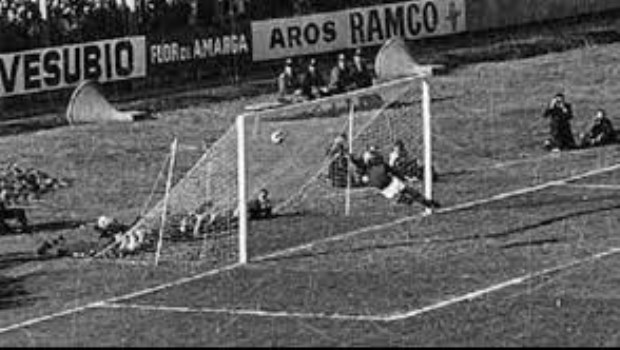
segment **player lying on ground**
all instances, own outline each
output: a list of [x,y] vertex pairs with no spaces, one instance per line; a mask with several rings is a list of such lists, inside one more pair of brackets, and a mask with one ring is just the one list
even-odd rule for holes
[[76,258],[91,257],[102,251],[106,252],[105,256],[110,257],[119,257],[134,253],[144,247],[146,238],[146,231],[140,229],[133,231],[129,231],[131,225],[125,225],[112,218],[101,216],[94,225],[94,230],[98,235],[98,241],[86,240],[77,240],[67,241],[62,235],[56,238],[43,241],[39,246],[36,251],[39,256],[52,257],[72,257]]
[[[393,145],[392,151],[390,153],[388,159],[388,165],[397,176],[408,181],[418,180],[423,182],[424,178],[424,166],[418,162],[418,160],[415,156],[411,156],[407,150],[403,141],[401,140],[396,140]],[[433,166],[433,181],[437,180],[437,174]]]
[[4,189],[0,189],[0,233],[10,233],[14,230],[7,224],[6,220],[13,220],[17,221],[20,225],[21,232],[25,233],[30,232],[25,210],[21,208],[10,208],[10,200],[8,191]]
[[[232,228],[238,224],[239,215],[238,210],[229,210],[215,214],[212,210],[212,204],[209,203],[198,211],[189,213],[180,219],[179,230],[179,234],[183,237],[188,237],[199,238],[206,234],[218,232],[224,232]],[[260,220],[274,218],[273,208],[268,189],[261,189],[256,197],[247,203],[248,220]]]
[[390,168],[381,155],[376,152],[372,147],[370,147],[363,155],[361,160],[351,156],[351,160],[356,163],[358,168],[363,172],[362,181],[371,187],[377,188],[384,197],[390,200],[395,200],[397,203],[410,205],[417,202],[428,208],[439,208],[440,204],[433,200],[425,197],[402,179]]

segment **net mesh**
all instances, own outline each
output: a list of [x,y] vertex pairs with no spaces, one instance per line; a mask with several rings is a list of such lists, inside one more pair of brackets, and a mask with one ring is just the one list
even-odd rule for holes
[[[246,153],[247,201],[254,199],[262,189],[268,189],[274,216],[296,218],[295,225],[303,226],[304,217],[308,219],[344,217],[348,213],[367,215],[372,212],[383,213],[391,209],[373,190],[364,186],[351,161],[336,156],[332,151],[336,140],[344,136],[343,147],[355,158],[361,158],[363,152],[371,148],[382,154],[387,162],[395,140],[402,140],[410,160],[418,159],[421,154],[422,129],[420,80],[416,79],[404,79],[367,89],[314,101],[285,106],[244,116]],[[172,261],[194,261],[218,265],[234,263],[238,258],[237,128],[233,125],[201,158],[196,164],[171,190],[166,200],[162,200],[140,220],[133,230],[144,230],[151,239],[147,252],[155,253],[157,237],[162,234],[160,259]],[[254,237],[260,236],[260,224],[250,226],[249,246],[252,251]],[[291,235],[297,230],[289,223],[283,225],[291,230]],[[271,231],[275,228],[263,227],[261,231]],[[333,233],[332,227],[325,229]]]

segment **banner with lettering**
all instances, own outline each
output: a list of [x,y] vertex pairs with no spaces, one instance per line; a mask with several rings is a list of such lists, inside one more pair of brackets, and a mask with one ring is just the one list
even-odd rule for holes
[[75,86],[85,80],[94,80],[100,83],[146,77],[147,72],[146,53],[146,40],[144,36],[134,36],[79,44],[45,48],[6,54],[0,54],[0,98],[9,96],[22,95],[65,88]]
[[381,45],[393,36],[401,36],[410,40],[455,34],[466,31],[465,0],[419,0],[376,6],[350,9],[342,11],[290,18],[252,22],[252,37],[253,61],[260,61],[276,59],[300,55],[317,54],[352,48]]

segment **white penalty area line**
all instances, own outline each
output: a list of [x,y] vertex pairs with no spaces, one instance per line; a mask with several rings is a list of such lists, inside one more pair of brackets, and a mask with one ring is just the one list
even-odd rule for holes
[[203,314],[223,314],[231,316],[242,316],[272,318],[307,319],[318,319],[336,321],[365,322],[395,322],[404,321],[468,301],[473,301],[482,297],[505,289],[523,284],[530,280],[561,272],[582,265],[593,263],[616,254],[620,253],[620,248],[614,248],[607,251],[590,256],[586,258],[576,260],[554,267],[545,269],[518,277],[486,288],[432,304],[428,306],[407,312],[392,313],[387,315],[353,315],[339,314],[275,311],[242,309],[174,307],[151,305],[107,303],[100,304],[97,308],[122,310],[127,309],[148,312],[157,312]]
[[41,323],[49,321],[74,314],[80,313],[88,310],[98,308],[108,304],[111,304],[130,299],[154,293],[163,290],[189,283],[193,281],[202,279],[235,269],[245,265],[239,264],[235,264],[223,268],[212,270],[199,274],[156,286],[132,293],[99,301],[89,303],[85,305],[72,308],[62,311],[43,316],[38,317],[22,322],[11,325],[0,329],[0,334],[2,334],[28,327]]
[[533,273],[528,274],[473,292],[465,294],[461,296],[445,300],[419,309],[404,313],[396,313],[389,316],[384,320],[387,322],[402,321],[445,308],[466,301],[471,301],[492,293],[500,291],[507,288],[523,284],[527,281],[567,270],[577,266],[595,262],[611,256],[620,253],[620,248],[614,248],[607,251],[590,256],[586,258],[580,259],[551,268],[546,269]]
[[[188,283],[242,267],[246,265],[237,263],[232,265],[191,276],[150,288],[96,302],[93,302],[66,310],[17,323],[0,329],[0,334],[24,328],[91,309],[101,307],[107,304],[112,304],[155,293],[167,289],[180,286]],[[589,177],[613,171],[620,169],[620,163],[612,166],[598,169],[563,179],[549,182],[539,185],[501,194],[484,199],[469,202],[442,209],[435,211],[436,214],[443,214],[468,209],[485,204],[540,191],[556,186],[562,185]],[[251,259],[251,262],[260,262],[293,254],[302,251],[311,249],[320,244],[328,243],[345,240],[365,233],[377,231],[424,218],[424,214],[402,218],[385,224],[372,226],[340,235],[326,238],[292,248],[283,250]]]
[[318,319],[324,319],[344,321],[371,322],[377,322],[386,321],[387,316],[376,315],[349,315],[339,314],[317,313],[294,312],[280,311],[269,311],[263,310],[241,309],[211,308],[200,308],[178,307],[148,305],[115,303],[111,304],[105,303],[98,306],[98,308],[105,309],[129,309],[150,312],[188,313],[199,314],[223,314],[235,316],[248,316],[253,317],[276,318]]

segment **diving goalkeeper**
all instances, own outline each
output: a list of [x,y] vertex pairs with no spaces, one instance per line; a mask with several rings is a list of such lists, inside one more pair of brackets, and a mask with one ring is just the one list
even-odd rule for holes
[[425,197],[411,186],[407,184],[397,175],[393,171],[385,162],[382,156],[375,151],[369,149],[363,155],[361,160],[352,157],[352,161],[358,164],[358,168],[364,169],[363,180],[368,186],[377,188],[385,198],[392,200],[396,199],[396,203],[400,203],[410,205],[417,202],[428,208],[436,209],[440,207],[439,203],[431,199]]

